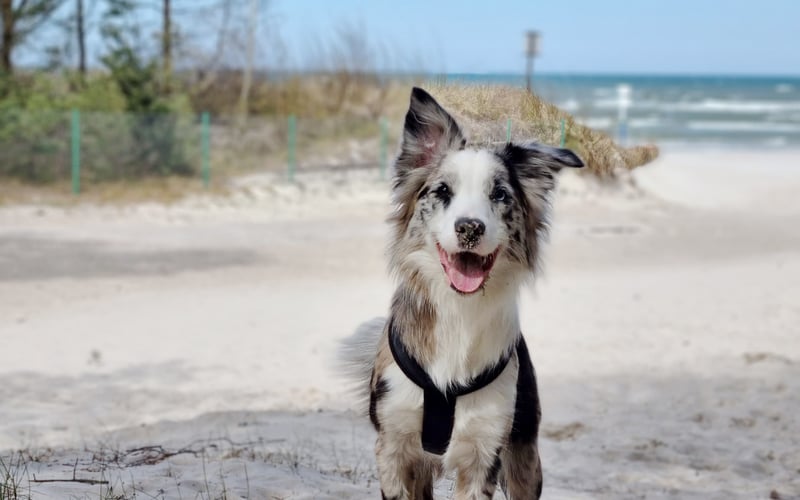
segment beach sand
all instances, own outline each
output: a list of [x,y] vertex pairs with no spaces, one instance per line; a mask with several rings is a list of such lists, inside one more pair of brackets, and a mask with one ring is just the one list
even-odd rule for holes
[[[336,344],[362,321],[386,313],[392,288],[384,262],[389,186],[372,171],[332,174],[301,174],[294,186],[266,174],[240,178],[230,198],[196,197],[171,205],[45,207],[32,205],[0,207],[0,451],[0,485],[5,467],[19,484],[24,498],[238,498],[379,498],[372,451],[374,433],[332,363]],[[607,186],[568,172],[561,180],[543,274],[521,297],[521,321],[538,375],[543,407],[541,442],[547,499],[620,498],[800,498],[800,152],[666,151],[658,161],[635,172],[629,181]],[[436,489],[446,499],[452,485],[447,479]]]

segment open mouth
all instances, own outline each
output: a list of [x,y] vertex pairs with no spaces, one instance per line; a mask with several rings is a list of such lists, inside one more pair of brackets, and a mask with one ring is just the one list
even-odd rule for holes
[[442,266],[449,280],[451,287],[460,293],[469,294],[474,293],[482,287],[488,278],[497,256],[499,252],[499,246],[495,251],[488,255],[482,256],[472,252],[459,252],[452,254],[447,253],[437,242],[437,248]]

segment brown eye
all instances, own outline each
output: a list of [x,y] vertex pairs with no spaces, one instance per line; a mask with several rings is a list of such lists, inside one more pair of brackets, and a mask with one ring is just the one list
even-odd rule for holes
[[434,192],[439,199],[445,200],[449,200],[452,196],[451,190],[447,184],[443,183],[438,186]]

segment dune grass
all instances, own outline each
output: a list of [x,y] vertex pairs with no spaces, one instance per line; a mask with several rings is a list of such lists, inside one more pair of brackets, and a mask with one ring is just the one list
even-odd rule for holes
[[[353,85],[343,104],[338,108],[340,112],[367,119],[374,116],[374,102],[380,95],[382,114],[389,119],[394,136],[398,139],[408,103],[410,90],[413,85],[421,86],[454,115],[474,144],[505,142],[509,119],[511,123],[511,139],[519,141],[533,140],[553,145],[560,145],[562,137],[561,123],[564,122],[564,146],[576,151],[587,163],[586,173],[600,177],[609,177],[621,170],[629,170],[645,165],[659,156],[659,149],[654,145],[624,147],[607,134],[583,125],[572,115],[522,88],[500,85],[423,82],[419,81],[394,82],[380,93],[367,84]],[[325,98],[325,93],[319,93],[315,82],[293,81],[292,85],[301,89],[305,86],[305,92],[295,89],[293,96],[306,103]],[[315,107],[325,109],[324,105],[318,103]],[[309,99],[299,99],[301,95],[307,95]]]
[[618,144],[608,135],[580,124],[573,116],[522,88],[488,85],[461,85],[445,84],[426,87],[439,102],[455,115],[470,133],[472,142],[497,142],[505,140],[507,120],[511,121],[512,140],[534,140],[552,145],[561,145],[561,121],[564,120],[565,137],[564,146],[574,150],[584,159],[590,173],[602,177],[611,176],[619,169],[632,169],[649,163],[659,155],[658,148],[652,145],[627,148]]
[[27,464],[21,452],[6,457],[0,456],[0,500],[27,500],[31,499],[30,484],[29,480],[27,488],[22,485],[28,478],[28,473]]

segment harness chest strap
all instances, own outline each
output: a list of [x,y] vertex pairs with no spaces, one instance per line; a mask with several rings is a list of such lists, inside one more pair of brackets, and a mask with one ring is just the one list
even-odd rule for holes
[[[444,454],[449,444],[454,426],[455,408],[457,397],[474,392],[487,386],[499,376],[507,365],[510,359],[510,352],[505,354],[495,364],[490,366],[465,385],[458,384],[448,386],[447,391],[443,392],[436,387],[429,375],[419,363],[408,351],[402,341],[393,322],[390,318],[389,329],[389,346],[395,362],[408,379],[424,390],[422,432],[421,437],[423,449],[428,452],[438,455]],[[517,352],[524,341],[520,334],[516,347]]]

